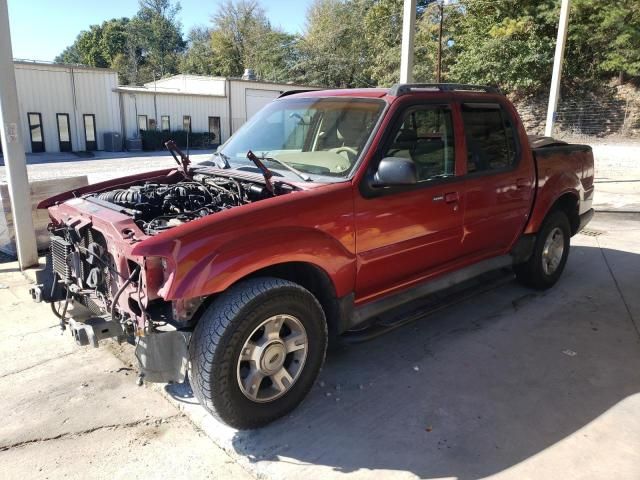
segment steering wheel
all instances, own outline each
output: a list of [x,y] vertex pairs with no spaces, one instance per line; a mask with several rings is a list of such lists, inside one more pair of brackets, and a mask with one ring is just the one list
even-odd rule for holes
[[339,154],[343,152],[351,153],[354,157],[358,155],[358,153],[354,148],[347,146],[341,146],[343,147],[338,147],[332,150],[336,153]]
[[349,162],[352,163],[354,162],[358,154],[356,150],[354,148],[347,146],[343,146],[341,147],[337,147],[331,150],[335,153],[339,155],[343,152],[347,153],[346,157]]

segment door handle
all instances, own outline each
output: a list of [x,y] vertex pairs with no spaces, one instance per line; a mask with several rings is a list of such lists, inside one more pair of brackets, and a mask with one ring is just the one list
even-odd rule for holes
[[459,196],[458,192],[448,192],[450,193],[445,193],[444,198],[445,202],[448,203],[455,203],[459,201]]
[[531,184],[529,180],[525,178],[518,178],[516,181],[516,187],[520,189],[530,187]]

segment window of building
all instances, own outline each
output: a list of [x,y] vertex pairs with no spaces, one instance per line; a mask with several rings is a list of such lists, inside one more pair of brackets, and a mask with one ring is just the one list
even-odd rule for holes
[[31,144],[32,152],[44,152],[45,150],[43,134],[42,121],[42,117],[40,113],[31,112],[33,113],[28,113],[28,119],[30,132]]
[[187,115],[183,116],[183,130],[186,131],[191,132],[191,116],[190,116]]
[[170,131],[170,116],[166,115],[162,115],[164,116],[161,116],[161,127],[162,131]]
[[426,181],[455,175],[455,152],[453,130],[452,113],[448,107],[423,106],[425,107],[410,108],[405,114],[401,124],[384,156],[406,158],[413,160],[416,166],[419,181]]
[[145,131],[148,129],[148,124],[147,115],[138,115],[138,128],[140,132]]
[[470,104],[463,104],[462,113],[465,129],[467,148],[467,169],[469,173],[484,171],[505,169],[514,165],[517,159],[514,129],[509,119],[498,104]]
[[92,151],[97,150],[96,131],[96,122],[94,114],[83,114],[83,120],[85,135],[85,151]]

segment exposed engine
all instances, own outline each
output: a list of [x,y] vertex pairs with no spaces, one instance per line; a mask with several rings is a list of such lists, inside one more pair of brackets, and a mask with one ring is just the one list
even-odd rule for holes
[[126,188],[113,190],[89,196],[103,204],[105,203],[122,207],[123,211],[133,217],[136,224],[148,235],[153,235],[165,230],[199,218],[237,206],[266,198],[271,195],[264,185],[232,178],[205,174],[195,174],[192,180],[185,180],[171,184],[147,183]]

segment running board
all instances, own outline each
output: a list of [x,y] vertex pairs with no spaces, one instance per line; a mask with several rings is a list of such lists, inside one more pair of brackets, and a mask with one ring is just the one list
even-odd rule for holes
[[368,326],[361,329],[346,331],[340,338],[347,343],[358,343],[370,340],[405,325],[422,319],[436,312],[467,300],[510,282],[514,279],[514,273],[509,267],[498,270],[494,270],[445,289],[437,291],[412,301],[392,310],[381,314],[368,321]]

